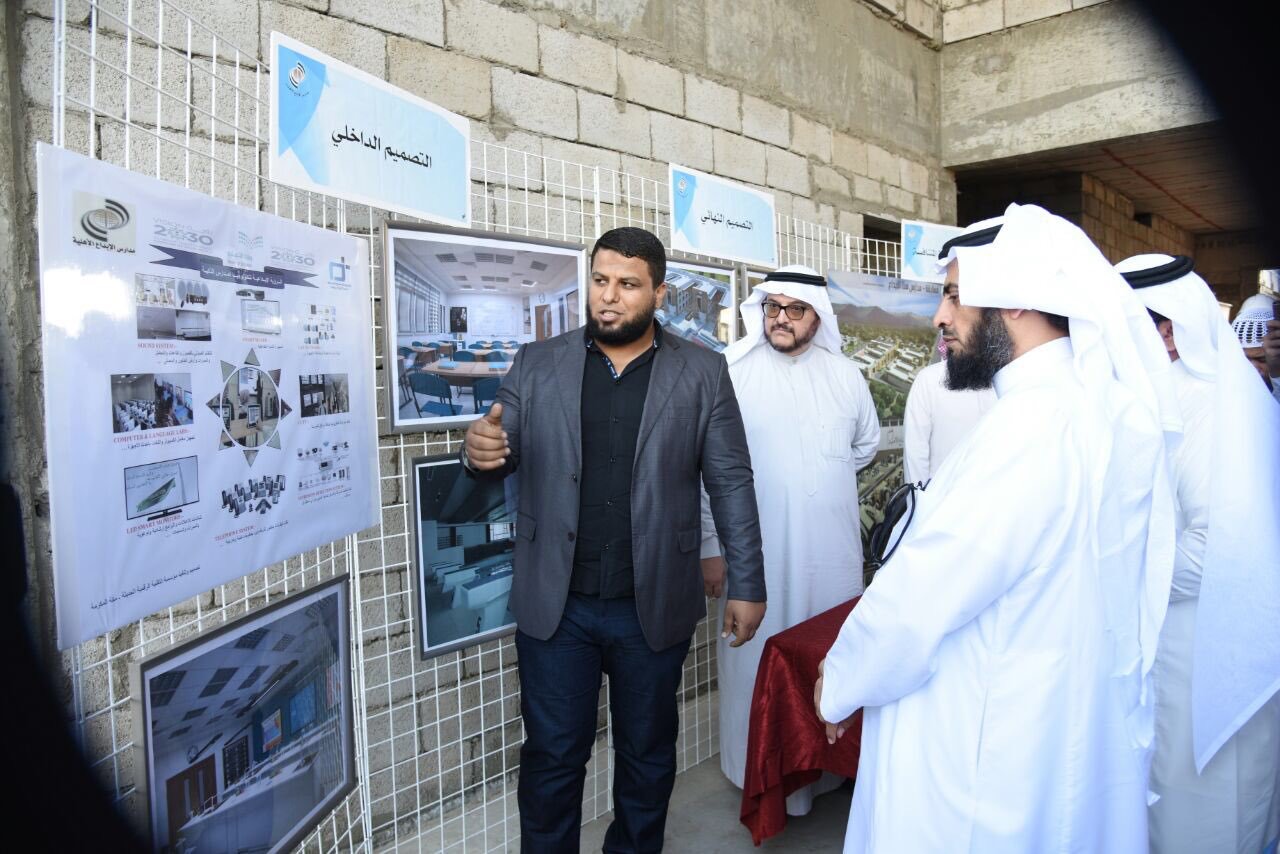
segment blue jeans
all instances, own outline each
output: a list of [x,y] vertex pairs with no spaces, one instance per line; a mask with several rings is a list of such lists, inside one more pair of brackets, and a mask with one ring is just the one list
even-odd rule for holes
[[678,717],[676,694],[690,640],[658,652],[651,650],[642,635],[634,599],[604,599],[570,594],[556,633],[545,642],[517,632],[522,714],[527,735],[521,751],[518,792],[522,854],[577,854],[585,773],[595,739],[601,673],[609,674],[614,759],[614,819],[606,834],[603,852],[661,852],[668,805],[675,778]]

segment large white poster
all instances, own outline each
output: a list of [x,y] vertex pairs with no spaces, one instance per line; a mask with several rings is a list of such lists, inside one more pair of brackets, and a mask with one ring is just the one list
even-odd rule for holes
[[378,520],[376,438],[366,243],[357,239],[254,211],[43,144],[37,154],[46,421],[59,646],[67,648],[264,566],[370,526]]

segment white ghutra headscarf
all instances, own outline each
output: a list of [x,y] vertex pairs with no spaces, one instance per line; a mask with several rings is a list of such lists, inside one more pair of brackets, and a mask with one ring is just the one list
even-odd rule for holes
[[740,310],[745,329],[745,335],[726,349],[724,354],[729,364],[733,365],[757,346],[765,343],[763,303],[768,296],[781,295],[808,303],[822,321],[812,343],[837,355],[842,353],[838,323],[828,291],[826,279],[815,270],[801,265],[790,265],[769,273],[763,282],[753,288],[752,292],[740,306]]

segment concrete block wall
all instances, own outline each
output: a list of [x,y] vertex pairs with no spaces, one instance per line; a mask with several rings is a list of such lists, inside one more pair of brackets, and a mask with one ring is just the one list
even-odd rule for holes
[[999,215],[1012,202],[1037,204],[1079,225],[1113,263],[1131,255],[1150,252],[1196,256],[1195,236],[1158,215],[1145,215],[1139,221],[1133,201],[1091,175],[1076,173],[1063,174],[990,182],[962,182],[960,221],[967,223]]
[[1073,11],[1082,8],[1099,4],[1109,0],[941,0],[942,36],[943,43],[951,43]]

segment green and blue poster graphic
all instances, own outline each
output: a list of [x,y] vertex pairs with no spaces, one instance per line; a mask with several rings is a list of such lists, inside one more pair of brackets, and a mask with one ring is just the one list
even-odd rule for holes
[[271,50],[273,74],[271,105],[270,174],[272,181],[458,227],[470,225],[470,137],[468,120],[278,33],[272,33]]
[[774,200],[770,194],[714,176],[670,163],[669,177],[672,235],[671,246],[673,250],[737,261],[772,268],[777,267],[777,251]]

